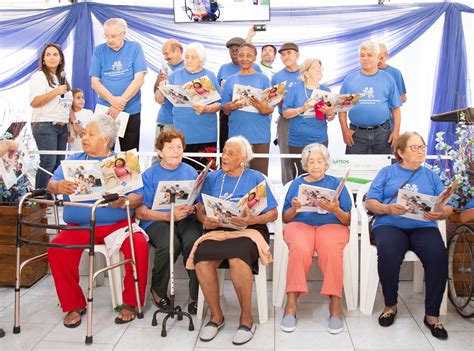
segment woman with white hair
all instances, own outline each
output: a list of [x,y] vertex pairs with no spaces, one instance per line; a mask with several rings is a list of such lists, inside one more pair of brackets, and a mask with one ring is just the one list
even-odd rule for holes
[[297,211],[303,206],[298,198],[299,186],[306,185],[333,190],[337,189],[341,181],[335,177],[325,174],[330,164],[330,158],[327,148],[321,144],[310,144],[303,149],[302,156],[303,169],[307,171],[309,175],[297,177],[291,185],[286,196],[283,211],[283,220],[286,224],[284,231],[284,239],[289,249],[289,254],[286,289],[287,301],[280,327],[284,332],[292,332],[296,329],[297,303],[298,298],[306,294],[308,289],[306,280],[313,260],[314,252],[318,254],[318,264],[323,274],[323,282],[321,294],[329,298],[329,314],[328,331],[333,334],[340,333],[343,329],[342,310],[343,251],[349,239],[350,210],[352,206],[349,193],[345,187],[338,197],[330,201],[324,198],[317,198],[314,203],[318,206],[317,212]]
[[[193,103],[192,107],[183,107],[173,106],[172,110],[174,127],[185,135],[186,147],[185,152],[208,152],[216,149],[217,141],[217,113],[221,107],[220,100],[206,105]],[[195,81],[199,82],[199,78],[207,76],[214,86],[217,92],[221,95],[221,90],[219,85],[213,72],[203,67],[207,57],[205,49],[203,45],[199,43],[190,43],[184,51],[184,68],[174,71],[170,76],[168,81],[162,81],[159,85],[181,85]],[[165,99],[163,94],[157,92],[156,97],[159,103]],[[196,158],[196,160],[204,164],[207,163],[206,158]],[[191,165],[200,170],[193,161]]]
[[[335,117],[332,106],[328,106],[323,102],[315,100],[312,96],[314,90],[317,89],[331,92],[327,86],[320,84],[322,77],[323,67],[320,59],[316,58],[309,58],[304,61],[300,67],[300,78],[302,82],[296,83],[289,89],[282,106],[282,113],[283,117],[290,120],[289,125],[288,136],[289,152],[293,154],[300,154],[305,146],[312,143],[319,143],[328,146],[327,122],[332,121]],[[303,173],[303,169],[299,160],[294,159],[293,174],[293,178]]]
[[[81,316],[85,313],[86,301],[82,290],[79,284],[79,273],[78,268],[83,249],[70,249],[48,248],[48,259],[61,307],[66,314],[63,323],[66,328],[77,328],[81,323]],[[82,140],[83,152],[71,155],[68,159],[77,161],[86,160],[102,160],[114,154],[110,148],[114,143],[117,135],[118,129],[114,120],[106,115],[96,115],[88,122]],[[96,213],[95,244],[103,244],[105,237],[119,229],[125,228],[128,224],[124,197],[109,203],[109,207],[97,208]],[[116,324],[128,323],[135,318],[136,314],[135,308],[137,304],[134,285],[133,271],[131,265],[125,265],[125,272],[123,298],[123,304],[115,320]],[[141,302],[144,303],[144,294],[147,283],[148,259],[148,247],[146,239],[140,232],[134,232],[133,236],[140,295]],[[79,186],[77,182],[65,180],[62,167],[58,166],[50,180],[47,189],[52,194],[64,194],[64,201],[69,201],[69,195],[74,194]],[[90,230],[62,230],[51,242],[57,244],[79,245],[89,243],[90,237]],[[63,221],[69,226],[90,226],[90,209],[77,207],[64,207]],[[131,192],[128,196],[130,203],[130,208],[133,209],[142,204],[143,196]],[[129,240],[125,240],[120,249],[126,259],[130,259],[132,255]],[[91,199],[90,203],[95,203]]]
[[[251,90],[245,90],[238,94],[234,93],[236,85],[240,85],[240,89],[250,87],[263,90],[270,87],[270,81],[264,74],[255,70],[254,63],[256,59],[257,53],[255,46],[249,43],[245,43],[239,46],[238,56],[238,60],[240,68],[240,72],[230,76],[225,82],[222,102],[224,111],[229,117],[229,136],[242,135],[247,138],[252,146],[254,152],[261,153],[268,153],[271,134],[270,129],[271,114],[272,114],[274,107],[268,104],[267,100],[260,100],[254,96]],[[268,171],[268,158],[256,158],[250,163],[250,167],[261,172],[266,175]]]
[[[211,313],[209,322],[203,328],[200,335],[201,341],[209,341],[213,339],[224,325],[224,318],[219,299],[219,286],[217,275],[217,268],[229,268],[231,278],[238,297],[241,310],[238,330],[233,339],[234,344],[241,345],[251,340],[256,328],[251,312],[252,290],[252,273],[258,274],[258,259],[262,257],[262,263],[267,263],[271,257],[268,244],[269,240],[269,234],[266,224],[277,219],[277,204],[267,184],[266,189],[266,196],[267,206],[259,215],[253,215],[247,209],[242,217],[234,217],[229,220],[231,224],[246,229],[236,230],[221,227],[221,220],[208,217],[201,199],[197,206],[196,216],[204,225],[206,234],[196,242],[187,264],[187,269],[194,266],[199,281]],[[215,171],[208,174],[202,189],[202,193],[224,200],[235,202],[240,200],[266,178],[259,172],[245,167],[252,157],[252,150],[248,141],[242,136],[229,138],[224,147],[221,166],[221,170]]]

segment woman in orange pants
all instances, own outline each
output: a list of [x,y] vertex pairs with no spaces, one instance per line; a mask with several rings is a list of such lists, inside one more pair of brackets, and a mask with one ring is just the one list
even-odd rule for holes
[[[289,257],[286,288],[287,296],[287,301],[280,327],[284,332],[293,332],[296,328],[297,299],[308,292],[306,280],[312,264],[314,253],[318,254],[318,264],[324,276],[321,294],[330,298],[328,332],[335,334],[340,333],[343,329],[342,310],[343,250],[349,239],[350,212],[352,205],[349,192],[344,188],[338,197],[329,202],[324,189],[335,190],[340,183],[339,179],[325,174],[330,164],[329,154],[326,147],[321,144],[309,144],[302,150],[302,164],[308,175],[299,177],[293,181],[286,196],[283,212],[283,221],[287,224],[284,230],[284,239],[289,249]],[[299,186],[304,186],[303,195],[298,198]]]
[[[86,301],[79,283],[79,273],[78,268],[81,255],[83,250],[70,249],[48,248],[48,259],[62,309],[66,313],[63,324],[69,328],[75,328],[81,324],[81,316],[85,313]],[[114,144],[117,136],[117,127],[113,119],[106,115],[99,115],[90,120],[85,129],[85,133],[82,137],[82,144],[84,152],[72,155],[68,160],[75,160],[79,166],[83,160],[101,160],[111,155],[112,152],[109,147]],[[104,238],[115,231],[127,228],[127,216],[124,208],[125,202],[124,198],[119,199],[109,203],[109,207],[97,208],[96,215],[95,244],[104,244]],[[128,323],[135,318],[137,305],[132,268],[128,263],[125,268],[123,299],[124,303],[115,321],[118,324]],[[143,304],[147,281],[148,263],[148,248],[147,241],[138,230],[133,235],[141,304]],[[56,170],[48,185],[48,191],[53,194],[64,194],[64,200],[69,201],[69,195],[77,193],[78,183],[74,181],[66,180],[61,165]],[[89,226],[91,212],[89,208],[73,207],[64,207],[63,220],[70,226],[84,225]],[[89,230],[63,230],[52,242],[58,244],[88,244],[90,239]],[[144,196],[132,193],[127,195],[129,199],[131,209],[141,205]],[[126,259],[131,258],[131,249],[128,236],[122,244],[120,249]]]

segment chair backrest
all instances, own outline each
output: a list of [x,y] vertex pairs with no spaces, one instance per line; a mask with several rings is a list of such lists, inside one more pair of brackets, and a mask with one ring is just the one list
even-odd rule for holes
[[365,198],[368,191],[371,185],[371,182],[365,184],[360,187],[358,192],[356,198],[357,209],[360,216],[361,222],[361,244],[362,246],[366,245],[370,245],[370,235],[368,225],[369,220],[366,208],[365,207]]

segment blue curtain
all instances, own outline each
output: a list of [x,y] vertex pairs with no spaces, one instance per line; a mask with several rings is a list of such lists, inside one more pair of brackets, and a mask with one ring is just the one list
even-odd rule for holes
[[[444,14],[445,21],[434,102],[433,112],[443,112],[466,106],[466,56],[461,16],[463,12],[474,13],[472,8],[455,3],[444,2],[400,5],[343,6],[337,7],[272,8],[268,35],[272,36],[271,42],[277,46],[288,41],[294,41],[300,45],[301,50],[327,50],[334,53],[334,68],[325,73],[326,84],[333,86],[340,84],[346,75],[359,69],[358,46],[362,41],[370,39],[384,42],[393,56],[415,41]],[[36,53],[19,61],[0,56],[2,63],[0,70],[0,91],[24,83],[38,67],[38,53],[46,42],[55,42],[66,47],[68,37],[74,29],[74,46],[72,84],[84,90],[87,108],[93,108],[96,97],[90,86],[88,70],[94,45],[94,30],[92,15],[102,24],[108,17],[123,17],[129,25],[128,38],[142,44],[149,67],[157,72],[162,64],[161,44],[167,39],[174,38],[185,44],[197,41],[206,45],[208,57],[205,65],[216,72],[221,63],[229,60],[225,43],[230,36],[234,36],[235,23],[215,23],[211,25],[206,23],[174,24],[173,9],[157,7],[123,6],[88,3],[81,3],[47,10],[0,10],[0,43],[9,57],[24,57],[20,54],[26,49]],[[433,124],[430,132],[429,145],[433,150],[434,132],[443,130],[453,133],[452,125]],[[258,46],[268,42],[268,36],[264,41],[258,38],[253,42]],[[242,28],[248,28],[248,24],[242,24]],[[303,26],[304,31],[296,31]]]

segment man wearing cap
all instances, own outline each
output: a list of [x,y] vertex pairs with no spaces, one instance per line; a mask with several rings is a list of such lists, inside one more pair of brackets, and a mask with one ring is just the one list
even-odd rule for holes
[[378,68],[390,74],[395,81],[397,85],[402,103],[405,103],[407,99],[406,94],[406,89],[403,77],[401,71],[394,67],[387,64],[386,61],[389,57],[387,47],[382,43],[379,44],[380,50],[380,55],[378,64]]
[[[282,82],[286,81],[286,91],[292,87],[295,83],[299,82],[299,77],[300,73],[297,61],[299,57],[299,48],[297,44],[289,42],[283,44],[279,50],[280,57],[285,67],[274,75],[271,82],[272,86]],[[281,154],[289,154],[288,139],[288,132],[289,120],[282,117],[282,104],[281,102],[278,109],[279,113],[279,117],[277,123],[277,132],[278,144]],[[292,159],[281,158],[281,179],[283,184],[285,184],[292,180],[292,171],[293,163]]]
[[[243,38],[239,37],[233,37],[226,42],[226,46],[228,49],[231,60],[231,62],[222,65],[219,70],[217,76],[217,80],[223,90],[224,84],[228,77],[240,71],[240,67],[238,61],[238,52],[240,45],[246,42]],[[222,150],[225,142],[228,138],[228,116],[221,109],[219,117],[220,124],[219,141],[220,150]],[[258,65],[254,63],[253,68],[258,72],[262,73],[262,71]]]
[[350,125],[348,127],[347,112],[339,112],[339,118],[344,142],[346,146],[346,154],[391,154],[399,135],[401,116],[400,108],[402,104],[397,86],[391,75],[378,68],[380,48],[378,44],[367,40],[359,46],[359,54],[361,71],[350,74],[345,78],[340,91],[341,94],[365,93],[359,101],[349,112]]
[[[160,83],[168,79],[168,76],[176,70],[184,67],[183,52],[183,47],[177,40],[172,39],[165,41],[162,47],[162,51],[163,59],[167,62],[162,65],[161,70],[157,77],[154,87],[155,99],[156,102],[162,101],[161,97],[162,93],[158,89]],[[172,105],[166,98],[160,108],[157,118],[157,124],[155,138],[164,130],[169,130],[173,128]]]

